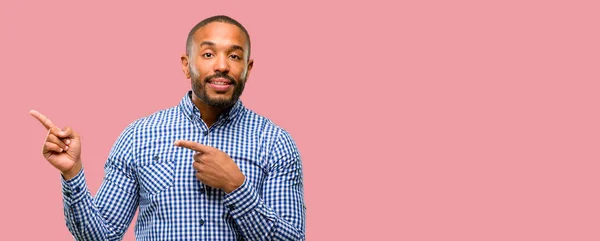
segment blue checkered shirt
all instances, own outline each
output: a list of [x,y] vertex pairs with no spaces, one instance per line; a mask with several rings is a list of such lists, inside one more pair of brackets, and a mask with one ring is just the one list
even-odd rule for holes
[[[76,177],[67,181],[61,178],[66,225],[76,240],[121,240],[139,207],[138,218],[134,228],[136,240],[305,240],[305,211],[302,168],[300,156],[295,143],[289,133],[266,118],[248,109],[239,101],[209,128],[202,120],[199,111],[191,101],[191,92],[189,90],[179,104],[135,121],[128,125],[113,145],[105,165],[105,177],[97,193],[93,198],[86,185],[84,168]],[[189,140],[215,147],[225,152],[234,160],[246,177],[245,182],[238,188],[227,195],[223,190],[206,186],[197,179],[192,164],[194,151],[173,145],[177,139]]]

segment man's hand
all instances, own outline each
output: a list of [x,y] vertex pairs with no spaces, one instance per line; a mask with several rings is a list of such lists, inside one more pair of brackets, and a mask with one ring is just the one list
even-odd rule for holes
[[230,193],[242,185],[245,179],[244,175],[232,159],[225,153],[218,149],[200,144],[200,143],[182,140],[178,140],[173,144],[176,146],[187,148],[197,152],[193,156],[194,160],[193,167],[197,172],[196,177],[203,183],[214,188],[218,188],[223,190],[227,193]]
[[66,127],[62,130],[54,125],[47,117],[35,110],[31,110],[29,113],[39,121],[48,131],[46,139],[43,146],[42,153],[46,160],[61,172],[61,173],[66,181],[76,176],[81,170],[82,166],[80,158],[81,152],[81,148],[79,135],[69,127]]

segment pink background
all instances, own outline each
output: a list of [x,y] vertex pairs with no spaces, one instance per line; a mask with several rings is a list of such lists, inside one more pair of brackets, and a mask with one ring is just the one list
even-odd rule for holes
[[[251,33],[255,66],[242,99],[248,107],[268,117],[292,133],[304,158],[308,240],[600,240],[599,149],[600,16],[597,1],[434,1],[401,2],[391,1],[329,2],[324,1],[266,2],[249,1],[201,2],[99,1],[91,4],[78,1],[4,1],[0,2],[0,68],[2,116],[2,196],[0,200],[1,240],[72,240],[64,221],[58,172],[45,162],[40,152],[46,132],[27,112],[33,108],[47,115],[59,126],[71,125],[83,137],[83,158],[91,191],[95,194],[102,178],[104,161],[114,141],[126,125],[136,119],[177,104],[189,86],[180,69],[179,57],[184,52],[186,33],[198,21],[214,14],[227,14],[241,21]],[[124,240],[133,240],[133,222]]]

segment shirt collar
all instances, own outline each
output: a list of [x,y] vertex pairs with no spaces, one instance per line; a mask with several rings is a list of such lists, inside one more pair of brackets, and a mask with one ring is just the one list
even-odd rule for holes
[[[198,108],[193,104],[192,100],[192,96],[193,92],[189,90],[182,99],[179,104],[179,107],[183,114],[192,120],[196,120],[196,118],[200,118],[201,114]],[[218,120],[225,119],[229,121],[234,120],[241,113],[244,108],[242,101],[239,98],[234,105],[226,112],[222,113]]]

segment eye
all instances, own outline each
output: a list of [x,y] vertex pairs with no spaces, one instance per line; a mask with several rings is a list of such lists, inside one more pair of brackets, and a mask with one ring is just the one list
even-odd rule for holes
[[215,56],[211,53],[205,53],[201,55],[204,57],[209,58]]
[[238,59],[238,60],[242,58],[238,55],[234,55],[236,54],[229,56],[234,59]]

